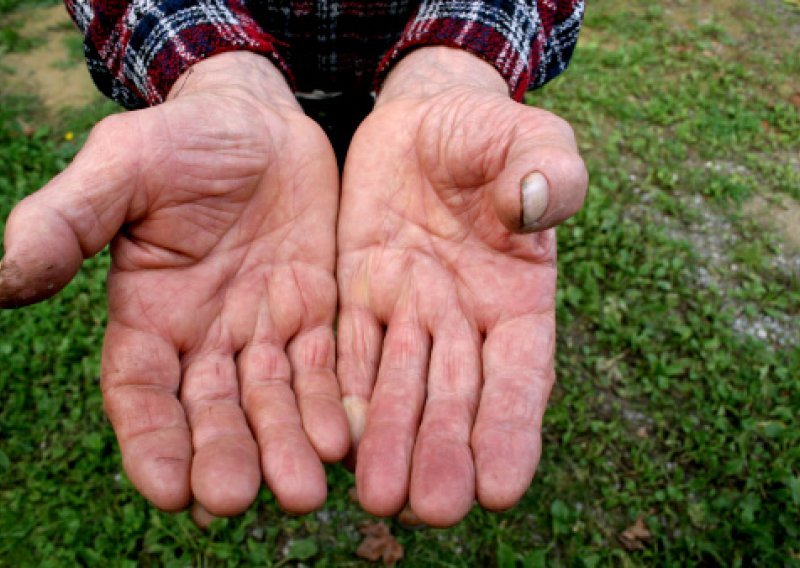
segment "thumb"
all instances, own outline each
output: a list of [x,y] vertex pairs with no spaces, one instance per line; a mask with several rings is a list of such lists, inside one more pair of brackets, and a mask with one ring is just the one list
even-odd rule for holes
[[0,308],[20,307],[48,298],[63,288],[76,274],[85,258],[95,255],[112,239],[126,219],[134,192],[136,150],[138,146],[132,138],[131,115],[115,115],[100,122],[92,131],[84,147],[69,167],[37,192],[25,198],[12,210],[6,225],[4,239],[5,256],[0,263]]
[[495,211],[500,221],[512,232],[523,233],[539,231],[555,226],[572,216],[581,208],[587,190],[588,176],[584,163],[578,152],[571,127],[561,119],[537,109],[529,109],[544,114],[535,126],[526,131],[523,125],[516,130],[517,135],[510,140],[504,168],[491,185],[490,191]]

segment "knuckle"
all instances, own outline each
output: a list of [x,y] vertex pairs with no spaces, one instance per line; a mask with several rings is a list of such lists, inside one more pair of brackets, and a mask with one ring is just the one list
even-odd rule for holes
[[454,340],[442,348],[438,355],[431,360],[431,374],[437,377],[436,385],[429,385],[430,392],[442,395],[455,395],[462,396],[477,391],[479,380],[479,371],[480,363],[478,359],[477,346],[460,341]]
[[90,142],[105,143],[124,135],[129,126],[127,117],[122,114],[113,114],[104,118],[93,127],[90,133],[88,140]]
[[176,399],[167,393],[156,391],[150,388],[128,385],[105,393],[103,399],[104,410],[118,437],[121,441],[162,429],[179,427],[185,419],[181,408]]
[[519,388],[507,389],[496,392],[489,396],[485,403],[489,404],[496,416],[500,417],[499,423],[517,426],[519,425],[532,423],[535,409],[532,399],[520,390],[523,390]]
[[354,358],[363,361],[374,363],[375,355],[372,346],[374,343],[374,334],[371,323],[364,318],[352,314],[344,318],[340,319],[337,341],[340,357],[349,355]]
[[334,363],[334,353],[332,332],[326,328],[321,328],[318,330],[310,333],[300,340],[293,350],[293,354],[299,367],[304,368],[316,369],[325,368],[332,368]]
[[421,332],[410,325],[402,325],[393,330],[391,338],[386,342],[381,363],[389,369],[405,369],[412,368],[416,366],[426,348]]
[[240,355],[239,366],[242,379],[248,383],[254,382],[261,383],[279,382],[284,383],[289,381],[291,371],[288,361],[283,352],[277,345],[271,343],[253,344]]

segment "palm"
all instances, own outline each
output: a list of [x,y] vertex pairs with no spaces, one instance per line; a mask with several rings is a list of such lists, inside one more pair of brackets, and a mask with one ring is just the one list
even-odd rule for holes
[[[513,235],[498,220],[489,188],[502,177],[511,133],[522,117],[544,133],[552,127],[547,117],[501,97],[490,99],[467,91],[454,98],[435,98],[426,105],[390,104],[376,110],[357,132],[348,155],[340,214],[338,276],[341,302],[339,375],[348,405],[359,399],[369,400],[366,429],[358,447],[357,478],[360,500],[376,514],[390,514],[403,504],[409,491],[413,508],[432,524],[451,524],[467,512],[475,496],[488,508],[509,507],[529,483],[539,455],[539,424],[553,377],[555,269],[555,237],[552,229],[535,235]],[[381,325],[387,326],[381,348]]]
[[323,132],[303,114],[280,72],[266,58],[246,52],[221,53],[196,64],[183,75],[169,101],[155,108],[109,117],[97,126],[72,164],[52,181],[14,207],[4,234],[6,256],[0,268],[0,307],[16,307],[52,296],[74,276],[83,261],[111,242],[112,266],[108,277],[109,321],[103,348],[102,381],[105,408],[117,434],[126,471],[137,488],[158,507],[176,511],[195,499],[199,521],[209,520],[203,511],[226,516],[241,512],[254,500],[263,476],[285,509],[301,513],[322,505],[327,489],[321,460],[340,460],[350,443],[333,368],[336,289],[333,274],[338,187],[335,157]]
[[[141,115],[136,129],[147,143],[139,158],[142,172],[137,182],[138,211],[129,212],[130,222],[112,244],[113,265],[109,277],[109,323],[104,352],[106,408],[117,428],[127,471],[144,494],[168,509],[183,505],[191,494],[216,513],[237,512],[252,500],[260,482],[259,445],[266,480],[287,508],[302,511],[318,506],[325,495],[325,475],[313,450],[327,460],[339,458],[347,443],[333,372],[332,320],[335,308],[335,284],[332,276],[337,189],[334,157],[324,136],[305,116],[283,117],[251,101],[202,95],[180,99]],[[131,366],[135,353],[147,352],[147,358]]]

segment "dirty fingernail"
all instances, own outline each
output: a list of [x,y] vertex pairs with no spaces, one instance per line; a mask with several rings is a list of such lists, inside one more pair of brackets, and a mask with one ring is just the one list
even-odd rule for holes
[[523,178],[521,182],[521,226],[523,230],[530,231],[535,230],[538,222],[544,214],[549,202],[549,192],[548,183],[544,175],[539,172],[533,172]]
[[415,513],[410,504],[406,504],[402,511],[399,513],[397,518],[399,523],[406,529],[415,529],[422,528],[426,526],[423,520]]
[[360,439],[365,429],[368,405],[367,401],[360,397],[356,396],[344,396],[342,402],[349,423],[352,443],[356,445]]

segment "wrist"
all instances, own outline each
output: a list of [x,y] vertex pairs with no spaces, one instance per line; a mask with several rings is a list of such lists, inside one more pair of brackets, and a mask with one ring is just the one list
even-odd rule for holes
[[171,88],[166,100],[171,100],[192,94],[213,92],[230,96],[239,96],[244,95],[274,107],[296,110],[300,108],[283,73],[268,59],[264,56],[246,51],[235,51],[222,53],[196,63],[181,75]]
[[488,63],[468,52],[460,49],[440,46],[430,46],[416,49],[404,57],[388,74],[376,101],[376,106],[399,99],[424,99],[455,88],[473,88],[502,95],[509,96],[507,83],[500,73]]

